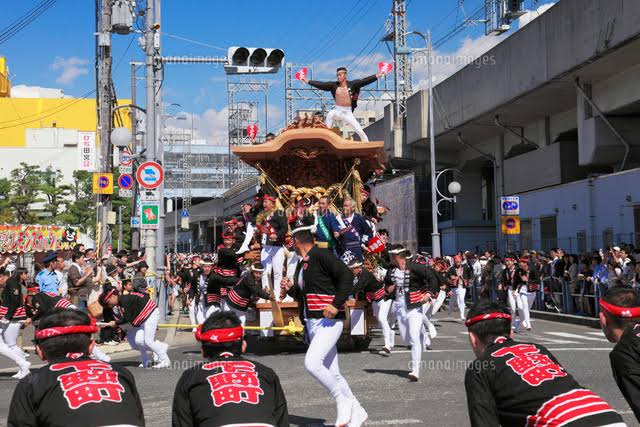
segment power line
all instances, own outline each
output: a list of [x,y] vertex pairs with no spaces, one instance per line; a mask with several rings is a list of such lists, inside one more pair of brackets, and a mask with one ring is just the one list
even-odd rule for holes
[[12,24],[5,28],[0,33],[0,45],[3,44],[29,25],[33,22],[55,4],[57,0],[43,0],[36,6],[30,10]]
[[227,52],[228,49],[216,46],[206,43],[190,39],[184,37],[178,36],[164,32],[161,33],[161,34],[168,37],[183,41],[202,46]]

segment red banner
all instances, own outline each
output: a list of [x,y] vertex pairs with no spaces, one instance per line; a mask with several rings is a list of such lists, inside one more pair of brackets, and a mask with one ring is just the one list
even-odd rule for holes
[[307,67],[303,67],[295,73],[295,78],[298,80],[302,80],[307,78],[307,75],[308,71]]
[[378,65],[379,72],[383,74],[386,74],[392,71],[393,69],[393,64],[391,63],[384,62],[380,62]]
[[247,132],[247,136],[252,140],[250,141],[254,141],[258,133],[258,126],[255,124],[251,124],[246,127]]

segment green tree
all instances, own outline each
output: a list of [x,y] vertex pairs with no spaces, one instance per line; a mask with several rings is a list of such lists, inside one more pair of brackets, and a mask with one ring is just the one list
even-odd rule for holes
[[31,165],[21,162],[20,167],[12,170],[10,174],[11,178],[10,204],[15,214],[14,221],[21,224],[33,224],[38,222],[38,212],[33,205],[46,200],[39,197],[41,180],[41,173],[39,165]]
[[63,224],[78,225],[82,226],[87,234],[92,234],[95,229],[96,211],[94,196],[92,192],[92,174],[86,171],[76,170],[73,174],[73,184],[70,185],[65,211],[57,215],[57,222]]
[[71,186],[67,185],[60,185],[64,178],[60,170],[53,170],[49,165],[46,170],[40,173],[41,181],[39,190],[46,200],[43,210],[43,220],[50,223],[58,223],[60,213],[65,210],[66,205],[69,203],[68,198]]
[[5,178],[0,178],[0,223],[10,223],[14,222],[15,216],[11,207],[10,192],[11,194],[11,182]]

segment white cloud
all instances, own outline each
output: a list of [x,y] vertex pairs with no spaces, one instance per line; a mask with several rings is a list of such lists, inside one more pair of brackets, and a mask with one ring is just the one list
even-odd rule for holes
[[52,88],[48,88],[36,86],[20,85],[16,85],[11,88],[11,97],[14,98],[72,98],[68,95],[65,95],[63,89]]
[[66,58],[60,57],[56,57],[50,68],[54,71],[60,72],[60,73],[55,82],[64,85],[69,85],[73,83],[77,77],[88,74],[88,60],[75,57]]
[[374,74],[378,72],[378,63],[382,61],[389,61],[390,59],[387,54],[386,56],[381,53],[376,52],[371,54],[358,56],[351,55],[317,63],[313,65],[314,78],[322,78],[329,75],[332,79],[335,75],[337,67],[347,67],[351,78],[359,78],[359,76]]
[[538,17],[552,7],[555,3],[546,3],[541,5],[534,11],[527,11],[525,14],[518,18],[518,25],[519,29],[523,27]]
[[[221,109],[210,108],[199,114],[195,114],[185,113],[186,120],[179,120],[172,118],[165,120],[165,131],[168,132],[180,133],[184,131],[188,135],[191,129],[193,118],[194,135],[194,139],[205,139],[209,145],[228,145],[228,108],[224,107]],[[274,131],[273,127],[283,118],[283,110],[275,105],[270,105],[268,110],[270,127],[269,131]],[[265,130],[260,129],[260,135]]]

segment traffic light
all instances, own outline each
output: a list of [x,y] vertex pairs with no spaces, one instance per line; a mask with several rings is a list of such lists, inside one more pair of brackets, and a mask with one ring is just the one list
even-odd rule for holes
[[283,64],[284,58],[284,51],[276,48],[231,47],[228,49],[227,62],[224,67],[227,74],[241,74],[264,73],[276,73]]
[[524,0],[504,0],[504,16],[507,20],[511,20],[516,19],[526,13],[526,10],[524,10]]

